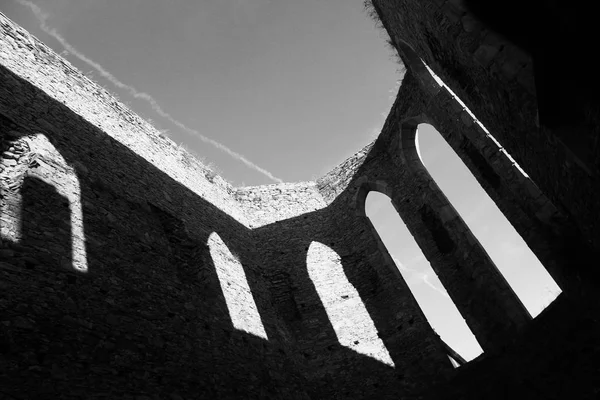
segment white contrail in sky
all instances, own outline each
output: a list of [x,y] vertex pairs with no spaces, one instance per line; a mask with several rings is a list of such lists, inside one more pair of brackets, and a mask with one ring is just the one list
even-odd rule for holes
[[235,159],[275,181],[279,183],[283,182],[280,178],[276,177],[270,172],[260,167],[240,154],[230,149],[224,145],[214,140],[203,135],[199,132],[188,127],[173,117],[163,109],[151,95],[147,93],[139,91],[133,87],[122,82],[100,65],[80,52],[53,28],[49,27],[46,22],[49,16],[40,7],[28,0],[16,0],[16,2],[31,9],[39,23],[40,29],[55,39],[70,53],[96,70],[104,78],[120,89],[126,90],[133,97],[148,102],[155,112],[189,134],[197,136],[200,140],[213,146],[226,153]]
[[450,297],[446,291],[441,289],[437,286],[432,283],[429,279],[430,278],[429,275],[425,274],[423,274],[423,281],[430,287],[445,297],[449,299],[450,299]]
[[[411,274],[431,288],[446,298],[451,298],[445,290],[440,288],[432,282],[430,281],[430,277],[427,273],[423,273],[416,270],[412,268],[408,267],[399,261],[396,257],[392,257],[394,261],[400,270],[405,271]],[[421,258],[420,256],[415,258]]]

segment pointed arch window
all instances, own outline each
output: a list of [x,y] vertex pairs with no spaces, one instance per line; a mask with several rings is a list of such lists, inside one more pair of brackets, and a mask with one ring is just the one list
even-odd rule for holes
[[493,261],[532,316],[535,317],[557,297],[561,290],[541,263],[495,203],[484,190],[464,163],[434,127],[428,124],[422,123],[417,126],[416,144],[419,157],[432,178],[452,204]]
[[471,360],[484,352],[436,275],[420,248],[412,236],[387,195],[371,190],[367,195],[365,206],[365,212],[395,263],[430,324],[448,348],[447,352],[451,360],[455,361],[453,365],[458,366],[462,362]]

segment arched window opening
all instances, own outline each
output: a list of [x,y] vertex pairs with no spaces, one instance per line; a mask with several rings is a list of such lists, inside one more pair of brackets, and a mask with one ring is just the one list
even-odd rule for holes
[[[370,220],[409,287],[430,324],[448,347],[447,352],[454,366],[459,366],[461,360],[470,361],[482,353],[482,349],[427,260],[391,202],[390,198],[383,194],[372,191],[367,196],[365,207],[366,214]],[[456,352],[453,358],[451,348]]]
[[268,339],[259,313],[246,277],[244,269],[242,265],[236,256],[232,254],[230,250],[217,233],[213,232],[208,239],[208,244],[210,252],[223,293],[233,326],[237,329],[265,339]]
[[334,250],[323,244],[316,242],[312,242],[307,253],[307,268],[309,276],[314,285],[318,295],[326,312],[340,344],[356,352],[375,359],[385,364],[393,367],[394,365],[389,353],[383,342],[379,337],[378,332],[357,290],[349,281],[344,271],[340,256]]
[[550,275],[494,202],[480,185],[467,167],[439,133],[429,124],[419,124],[417,130],[416,144],[419,156],[432,177],[481,244],[532,316],[535,317],[555,299],[561,291]]

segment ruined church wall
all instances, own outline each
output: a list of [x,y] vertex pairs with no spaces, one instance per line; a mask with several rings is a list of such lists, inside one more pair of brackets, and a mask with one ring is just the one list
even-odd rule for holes
[[[0,63],[18,76],[33,84],[54,99],[70,108],[81,118],[98,128],[108,136],[125,146],[145,160],[164,172],[170,177],[244,224],[245,219],[231,196],[233,192],[231,185],[215,174],[194,157],[167,137],[161,134],[151,125],[130,110],[105,89],[89,79],[66,60],[58,55],[43,43],[0,13],[0,24],[2,31],[0,38]],[[43,106],[32,120],[42,128],[48,111]],[[28,107],[27,100],[16,98],[12,108]],[[173,203],[168,194],[157,192],[165,201]],[[148,176],[143,182],[149,182]],[[69,135],[76,135],[75,130]]]
[[403,280],[389,263],[385,263],[379,246],[365,218],[355,216],[345,202],[257,228],[254,233],[259,251],[266,260],[264,273],[269,275],[276,313],[285,325],[295,346],[295,358],[300,370],[308,381],[310,398],[395,398],[400,395],[414,392],[430,380],[437,363],[428,363],[440,356],[436,348],[436,338]]
[[[479,183],[545,267],[564,292],[579,293],[584,289],[581,284],[587,285],[590,278],[583,271],[572,268],[573,263],[582,264],[591,257],[589,248],[583,244],[573,240],[573,232],[578,231],[574,221],[566,216],[565,212],[558,209],[532,180],[529,176],[523,174],[510,158],[500,148],[497,144],[460,106],[447,89],[443,88],[436,95],[428,107],[424,121],[433,125],[461,159]],[[414,127],[406,126],[403,140],[414,141]]]
[[[531,57],[497,34],[486,29],[471,13],[467,12],[464,1],[446,0],[415,1],[411,0],[373,0],[373,5],[390,37],[403,55],[400,43],[407,43],[416,53],[465,103],[492,132],[499,131],[498,136],[505,133],[509,126],[525,131],[535,126],[535,118],[537,109]],[[514,142],[504,144],[511,149]],[[505,122],[513,120],[508,126]]]
[[[315,182],[233,189],[180,153],[142,122],[27,33],[3,20],[3,50],[0,103],[3,149],[13,154],[3,159],[2,281],[6,290],[2,305],[3,382],[9,393],[38,397],[43,392],[56,398],[99,397],[109,393],[142,398],[161,398],[168,394],[186,399],[198,393],[214,398],[245,397],[303,398],[307,390],[317,398],[333,397],[339,391],[358,398],[379,393],[389,397],[398,390],[392,384],[400,379],[406,392],[423,383],[423,359],[417,368],[398,357],[398,348],[407,353],[422,337],[411,327],[402,345],[393,344],[398,336],[389,311],[376,311],[393,292],[386,273],[377,271],[377,250],[366,236],[355,253],[352,235],[339,236],[347,228],[364,230],[364,221],[337,226],[335,218],[348,211],[343,207],[332,213]],[[339,290],[355,288],[363,299],[349,298],[356,304],[365,303],[373,321],[384,333],[401,373],[373,358],[341,344],[307,269],[307,254],[313,241],[340,255],[344,268],[351,268]],[[253,315],[241,315],[247,331],[238,328],[240,314],[233,316],[216,269],[235,270],[233,257],[242,265],[249,290],[244,289],[244,277],[236,276],[230,284],[253,299],[260,316],[259,325]],[[87,273],[77,274],[72,267],[81,254],[83,242]],[[312,253],[317,261],[331,262],[331,253],[318,246]],[[419,314],[415,302],[406,290],[395,304],[398,309],[404,301]],[[207,245],[216,232],[224,243],[216,250]],[[73,238],[81,234],[72,223],[82,227],[84,238],[73,246]],[[216,265],[214,255],[230,260],[228,265]],[[341,193],[332,183],[330,193]],[[339,178],[350,179],[347,169]],[[40,379],[54,384],[36,385]],[[262,324],[267,339],[260,337]],[[84,382],[74,389],[73,381]],[[331,284],[326,274],[322,283]],[[369,385],[362,385],[366,373]],[[348,313],[354,310],[340,305]]]
[[[232,398],[244,393],[247,398],[281,397],[305,398],[305,382],[288,356],[291,346],[272,311],[270,290],[262,275],[256,245],[231,194],[231,188],[193,160],[181,159],[181,153],[38,41],[3,17],[0,38],[0,137],[2,141],[2,172],[0,275],[3,295],[0,299],[0,381],[5,393],[26,397],[79,398],[195,398],[199,395],[212,398]],[[243,303],[251,299],[256,305],[232,316],[233,307],[226,293]],[[74,267],[88,269],[85,273],[74,271]],[[216,232],[222,241],[210,240]]]
[[[316,182],[274,185],[237,189],[236,199],[242,203],[255,224],[252,232],[256,245],[256,253],[262,257],[263,272],[270,283],[275,314],[286,328],[285,332],[297,348],[291,356],[310,384],[308,391],[312,398],[395,398],[402,395],[413,394],[451,371],[451,366],[439,341],[367,217],[357,212],[354,201],[357,177],[364,174],[364,169],[376,170],[378,163],[383,162],[382,169],[390,167],[386,160],[370,154],[373,142],[346,160]],[[397,120],[392,116],[385,130],[392,129]]]
[[484,250],[424,168],[418,158],[407,159],[401,145],[404,134],[403,126],[406,121],[417,117],[426,120],[431,104],[431,97],[421,86],[418,80],[409,70],[403,81],[396,101],[380,136],[369,153],[369,157],[375,157],[376,163],[365,162],[348,188],[350,192],[354,191],[356,199],[346,204],[357,213],[362,213],[366,196],[371,189],[387,194],[399,214],[427,258],[461,313],[484,348],[489,350],[516,333],[528,320],[528,314]]
[[[539,127],[532,62],[531,56],[497,33],[484,26],[467,8],[464,1],[442,0],[419,1],[405,0],[374,0],[373,4],[383,24],[405,61],[407,56],[403,43],[408,45],[460,98],[524,169],[551,201],[574,221],[584,240],[596,250],[600,248],[599,204],[596,200],[600,194],[597,173],[589,170],[591,164],[585,165],[552,133]],[[590,162],[597,165],[597,158]]]
[[[438,339],[365,214],[360,198],[372,189],[388,193],[430,259],[455,274],[456,260],[461,260],[465,278],[447,286],[449,293],[466,292],[467,301],[456,302],[463,311],[489,313],[502,331],[505,314],[494,311],[498,287],[489,285],[487,273],[474,271],[484,257],[457,218],[446,218],[451,207],[439,200],[431,209],[456,245],[451,256],[440,254],[438,241],[419,209],[435,187],[409,171],[401,149],[401,122],[407,117],[422,116],[424,121],[443,121],[449,109],[432,106],[431,99],[408,74],[380,137],[317,181],[234,189],[181,151],[27,33],[0,16],[0,138],[2,142],[1,179],[0,306],[0,384],[6,393],[22,397],[168,399],[210,398],[394,398],[413,395],[454,374]],[[87,273],[77,273],[72,266],[81,267],[84,253]],[[479,297],[472,297],[468,287],[476,285]]]
[[297,182],[295,183],[285,183],[279,184],[237,188],[234,193],[234,197],[244,212],[251,228],[255,228],[298,216],[302,214],[320,209],[324,207],[325,203],[314,182]]
[[455,378],[443,384],[428,389],[421,398],[429,400],[456,400],[465,398],[498,400],[507,398],[556,399],[568,398],[591,399],[597,397],[599,380],[597,367],[600,363],[600,353],[589,350],[595,347],[600,329],[593,321],[598,312],[597,302],[588,298],[584,302],[570,303],[562,293],[555,301],[530,323],[522,334],[515,338],[514,342],[500,354],[487,354],[460,367],[459,372]]
[[[316,182],[324,203],[318,210],[307,209],[304,213],[258,227],[254,232],[260,251],[278,273],[270,278],[278,315],[283,319],[297,345],[298,361],[311,384],[311,396],[324,398],[341,395],[345,398],[393,398],[416,393],[426,385],[450,372],[451,367],[439,341],[367,217],[355,208],[355,195],[362,182],[359,177],[367,175],[371,179],[390,166],[385,159],[371,152],[373,144],[369,144]],[[399,120],[391,116],[383,131],[392,131]]]

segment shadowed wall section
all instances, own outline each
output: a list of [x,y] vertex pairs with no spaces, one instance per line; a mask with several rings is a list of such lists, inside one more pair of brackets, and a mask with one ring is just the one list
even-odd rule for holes
[[439,77],[434,77],[423,61],[408,44],[396,37],[397,47],[400,55],[423,89],[432,99],[418,111],[408,115],[402,123],[401,155],[401,162],[409,162],[417,166],[421,164],[415,141],[417,125],[422,122],[430,123],[439,130],[444,138],[469,169],[478,182],[507,218],[542,263],[559,286],[571,296],[578,296],[582,292],[594,292],[598,279],[598,272],[587,260],[596,258],[596,252],[579,239],[580,229],[566,211],[559,208],[522,169],[501,145],[457,96]]
[[357,178],[356,211],[364,214],[364,202],[368,191],[377,187],[391,198],[393,204],[430,263],[469,326],[485,351],[490,350],[518,332],[529,320],[529,315],[479,244],[434,182],[421,163],[413,143],[410,151],[403,151],[401,145],[404,139],[401,121],[415,121],[427,117],[407,118],[412,115],[420,115],[428,106],[420,100],[428,95],[420,88],[420,83],[412,74],[407,73],[394,108],[369,156],[377,159],[377,163],[364,164],[366,174]]
[[[323,196],[324,191],[343,193],[345,184],[326,179],[320,185],[314,182],[233,189],[163,137],[25,31],[2,17],[1,47],[11,51],[1,53],[0,113],[2,146],[2,272],[0,380],[5,394],[26,397],[49,397],[192,398],[335,398],[341,392],[347,398],[390,397],[419,391],[451,369],[439,343],[401,278],[387,267],[364,218],[356,219],[345,199],[333,205]],[[308,272],[307,257],[311,242],[323,243],[340,257],[342,270],[361,308],[365,325],[351,336],[361,343],[377,343],[379,359],[342,345]],[[87,268],[74,268],[83,253]],[[348,170],[339,177],[349,182],[353,170]],[[340,237],[340,231],[354,232],[354,236]]]
[[[570,90],[576,103],[584,92],[586,115],[579,120],[566,123],[562,135],[570,140],[565,142],[560,133],[545,125],[538,117],[538,103],[533,58],[540,53],[530,53],[522,47],[525,43],[516,43],[508,31],[527,30],[533,35],[521,37],[533,40],[545,49],[545,58],[536,58],[544,77],[544,100],[552,98],[551,108],[563,102],[553,91],[547,71],[556,71],[556,65],[567,65],[553,61],[555,47],[550,37],[560,36],[554,26],[570,26],[566,31],[572,36],[577,28],[577,19],[568,19],[575,15],[584,16],[587,6],[577,1],[566,8],[572,13],[569,18],[557,18],[560,13],[547,4],[535,2],[522,9],[495,2],[483,5],[473,1],[449,0],[372,0],[375,12],[389,34],[405,65],[417,75],[422,76],[422,67],[415,64],[415,60],[423,60],[466,105],[516,160],[562,216],[561,229],[567,243],[579,242],[581,249],[572,253],[592,252],[596,257],[600,244],[599,204],[596,200],[599,196],[598,168],[600,157],[597,122],[599,113],[596,96],[589,96],[587,85],[571,86]],[[472,122],[462,107],[453,106],[442,89],[432,105],[445,108],[443,115],[466,131],[472,130]],[[517,23],[509,24],[498,16],[514,12],[518,19],[528,15],[535,24],[524,23],[521,29]],[[442,134],[450,134],[434,113],[430,113],[431,122]],[[581,271],[571,272],[598,281],[598,273],[587,271],[588,267],[580,267]],[[585,37],[571,36],[575,44]],[[560,286],[566,290],[559,277],[553,274]],[[542,32],[530,27],[540,23]],[[570,86],[573,82],[569,77],[563,83]],[[490,18],[496,22],[490,26],[485,26]],[[435,95],[426,84],[423,89]],[[564,74],[562,68],[559,75],[562,82]],[[586,154],[577,151],[584,147]],[[526,199],[531,206],[537,203]],[[503,31],[498,31],[498,26],[504,26]],[[430,78],[420,77],[424,82]],[[536,253],[543,262],[543,256]]]
[[[412,142],[417,123],[452,124],[464,116],[440,84],[409,69],[379,138],[316,181],[235,189],[180,149],[36,39],[0,14],[0,184],[0,223],[0,394],[10,398],[94,399],[99,398],[146,399],[239,398],[329,399],[421,397],[425,392],[439,390],[447,382],[482,382],[473,393],[504,382],[497,376],[506,376],[513,394],[524,388],[512,371],[523,353],[531,356],[522,372],[536,389],[546,383],[536,377],[552,375],[544,354],[557,354],[559,360],[576,353],[572,367],[586,377],[596,361],[590,337],[597,331],[588,308],[572,306],[576,300],[563,296],[532,323],[483,250],[417,160]],[[387,194],[487,353],[471,363],[484,369],[452,368],[443,344],[433,330],[364,212],[364,200],[371,189]],[[581,248],[580,232],[589,237],[594,231],[577,224],[592,215],[593,207],[575,216],[575,208],[534,203],[523,206],[523,214],[540,225],[527,220],[521,225],[547,240],[539,253],[552,259],[552,245],[571,237],[562,254]],[[479,163],[488,153],[473,140],[474,148],[458,154]],[[564,273],[565,288],[578,288],[578,273]],[[554,276],[569,270],[561,264],[546,266]],[[558,321],[567,314],[572,325],[547,329]],[[580,335],[571,326],[585,326],[590,336]],[[551,190],[547,198],[568,201]],[[552,169],[541,187],[556,178]],[[534,107],[524,97],[523,112]],[[553,332],[539,343],[540,332]],[[388,22],[398,29],[397,15]],[[459,129],[439,129],[458,135]],[[498,190],[497,178],[488,183]],[[499,110],[499,119],[509,111]]]
[[[0,396],[22,398],[210,398],[306,398],[305,381],[289,356],[293,345],[284,338],[285,331],[272,312],[270,292],[257,263],[256,245],[247,227],[230,215],[237,212],[231,189],[218,177],[205,176],[205,168],[164,139],[123,106],[40,43],[2,16],[0,84],[1,192],[0,307]],[[238,319],[232,319],[208,244],[210,233],[217,232],[236,259],[227,270],[242,301],[251,293],[254,305],[248,319],[256,324],[248,333],[237,328]],[[87,263],[87,269],[77,268],[81,256]],[[24,79],[26,76],[47,92]]]

